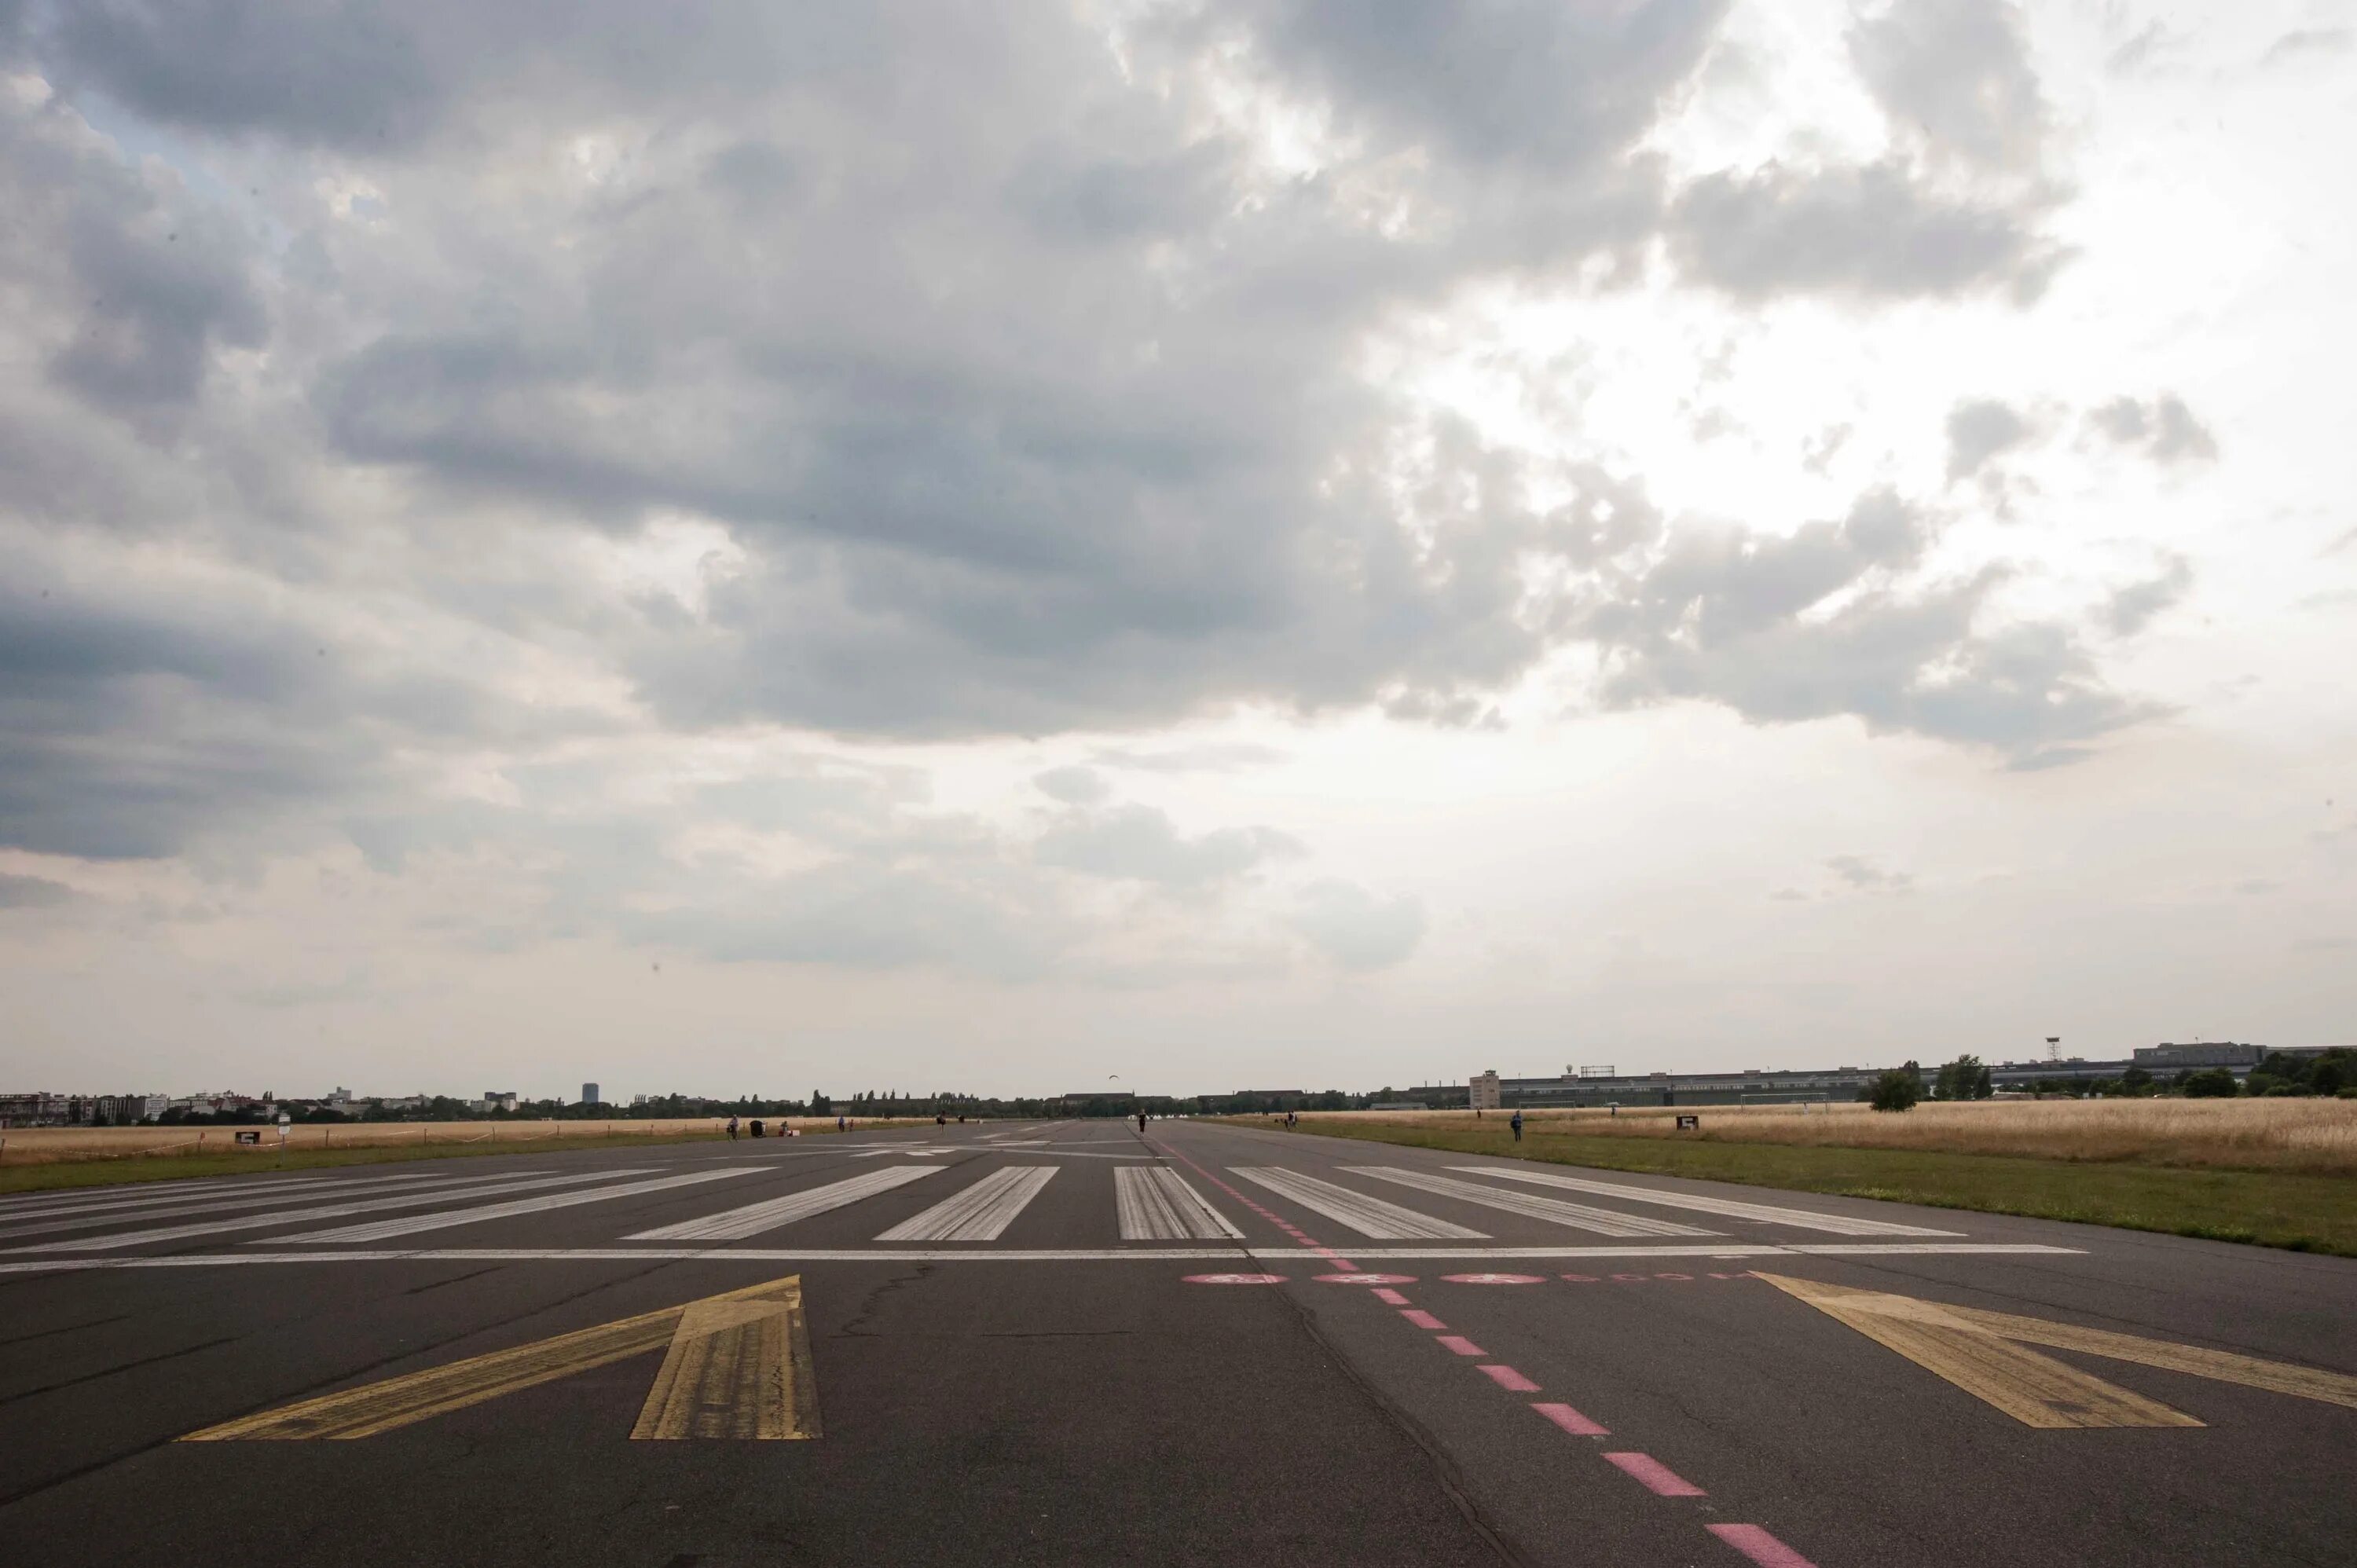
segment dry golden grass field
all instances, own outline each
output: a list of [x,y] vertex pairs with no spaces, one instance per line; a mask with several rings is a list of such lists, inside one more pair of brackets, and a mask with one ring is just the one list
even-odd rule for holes
[[[298,1125],[288,1128],[285,1150],[293,1152],[470,1146],[486,1151],[492,1147],[620,1143],[630,1139],[668,1139],[724,1131],[726,1117],[647,1120],[401,1122]],[[148,1126],[120,1128],[37,1128],[0,1130],[0,1164],[7,1166],[220,1155],[272,1155],[281,1151],[278,1128],[262,1126],[259,1148],[237,1145],[231,1127]],[[783,1123],[803,1131],[833,1133],[836,1125],[832,1118],[763,1118],[771,1129]],[[909,1125],[908,1122],[877,1120],[855,1122],[860,1128]]]
[[[2357,1176],[2357,1100],[2268,1098],[2221,1100],[1996,1101],[1953,1103],[1925,1102],[1904,1113],[1879,1113],[1862,1104],[1623,1108],[1616,1116],[1602,1110],[1542,1110],[1525,1112],[1526,1136],[1624,1137],[2007,1155],[2057,1160]],[[1469,1130],[1476,1124],[1471,1112],[1308,1113],[1302,1121],[1394,1124],[1444,1130]],[[1673,1118],[1682,1113],[1700,1116],[1699,1132],[1677,1133]],[[1480,1125],[1503,1121],[1508,1112],[1491,1112]]]

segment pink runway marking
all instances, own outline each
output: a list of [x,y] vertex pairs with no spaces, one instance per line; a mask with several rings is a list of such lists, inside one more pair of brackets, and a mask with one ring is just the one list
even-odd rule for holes
[[1206,1273],[1182,1277],[1182,1283],[1221,1285],[1253,1284],[1276,1284],[1286,1283],[1288,1276],[1267,1273]]
[[1699,1497],[1706,1495],[1703,1489],[1687,1481],[1651,1456],[1640,1452],[1605,1453],[1603,1457],[1657,1495],[1667,1497]]
[[1743,1554],[1760,1568],[1815,1568],[1814,1564],[1762,1528],[1755,1525],[1736,1523],[1714,1523],[1706,1527],[1711,1533]]
[[1437,1342],[1460,1356],[1472,1357],[1485,1356],[1486,1352],[1464,1337],[1451,1334],[1437,1335]]
[[1415,1277],[1398,1274],[1357,1273],[1338,1273],[1314,1276],[1318,1283],[1371,1286],[1384,1286],[1400,1283],[1415,1283]]
[[1534,1402],[1532,1408],[1569,1434],[1583,1436],[1609,1435],[1609,1430],[1564,1402]]
[[1448,1325],[1427,1311],[1411,1308],[1403,1308],[1400,1315],[1415,1326],[1430,1331],[1446,1331]]
[[1488,1364],[1478,1369],[1507,1391],[1525,1393],[1541,1391],[1540,1387],[1512,1368],[1499,1364]]
[[1441,1277],[1448,1283],[1491,1285],[1504,1284],[1528,1284],[1544,1283],[1542,1276],[1501,1273],[1474,1273],[1445,1275]]
[[1165,1149],[1163,1153],[1168,1157],[1185,1165],[1206,1181],[1229,1196],[1243,1207],[1286,1233],[1301,1245],[1342,1270],[1355,1270],[1356,1265],[1348,1258],[1318,1244],[1310,1237],[1273,1211],[1255,1201],[1182,1154]]
[[1386,1288],[1377,1288],[1372,1293],[1376,1299],[1387,1305],[1398,1307],[1406,1305],[1409,1299],[1396,1290]]

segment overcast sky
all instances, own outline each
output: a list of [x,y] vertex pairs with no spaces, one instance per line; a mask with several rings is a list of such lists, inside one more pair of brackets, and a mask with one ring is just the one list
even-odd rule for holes
[[1626,1071],[2034,1056],[2048,1034],[2092,1058],[2168,1038],[2357,1041],[2357,298],[2348,148],[2357,145],[2357,9],[2320,0],[2155,6],[2141,0],[1658,0],[649,5],[638,0],[0,0],[0,1088],[116,1090],[770,1093],[1394,1085],[1609,1063]]

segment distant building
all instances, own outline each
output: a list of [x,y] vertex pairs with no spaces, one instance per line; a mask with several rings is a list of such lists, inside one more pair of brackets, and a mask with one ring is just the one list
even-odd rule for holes
[[1469,1086],[1470,1107],[1477,1110],[1499,1109],[1502,1107],[1501,1079],[1495,1069],[1490,1069],[1471,1078]]
[[1425,1101],[1416,1101],[1394,1100],[1371,1102],[1368,1110],[1379,1112],[1426,1112],[1432,1108]]
[[646,1105],[650,1100],[650,1096],[645,1093],[634,1093],[631,1098],[630,1103],[633,1108]]
[[2265,1048],[2255,1045],[2223,1042],[2190,1044],[2162,1044],[2133,1050],[2134,1064],[2150,1070],[2174,1070],[2181,1069],[2215,1067],[2245,1068],[2256,1065],[2265,1054]]
[[60,1126],[70,1124],[73,1112],[72,1097],[39,1091],[12,1093],[0,1093],[0,1127]]
[[587,1104],[600,1104],[600,1088],[597,1082],[586,1082],[582,1085],[581,1095],[581,1102]]
[[486,1110],[513,1112],[518,1109],[520,1099],[518,1091],[488,1090],[484,1092],[482,1102]]

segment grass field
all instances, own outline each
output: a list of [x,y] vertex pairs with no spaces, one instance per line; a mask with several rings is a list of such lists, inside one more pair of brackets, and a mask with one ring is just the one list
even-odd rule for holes
[[1303,1132],[1600,1168],[1669,1175],[2097,1224],[2357,1256],[2357,1103],[2333,1101],[2253,1101],[1958,1104],[1883,1116],[1860,1109],[1700,1107],[1700,1132],[1676,1133],[1670,1111],[1531,1113],[1518,1146],[1501,1115],[1475,1120],[1469,1113],[1318,1113],[1302,1117]]
[[[238,1146],[230,1127],[39,1128],[0,1131],[0,1193],[413,1160],[549,1152],[561,1149],[725,1138],[726,1117],[673,1120],[396,1123],[292,1126],[282,1148],[275,1127],[264,1127],[259,1147]],[[763,1118],[768,1126],[790,1125],[805,1133],[833,1134],[836,1122],[829,1118]],[[915,1125],[910,1120],[878,1120],[856,1122],[855,1130]]]

